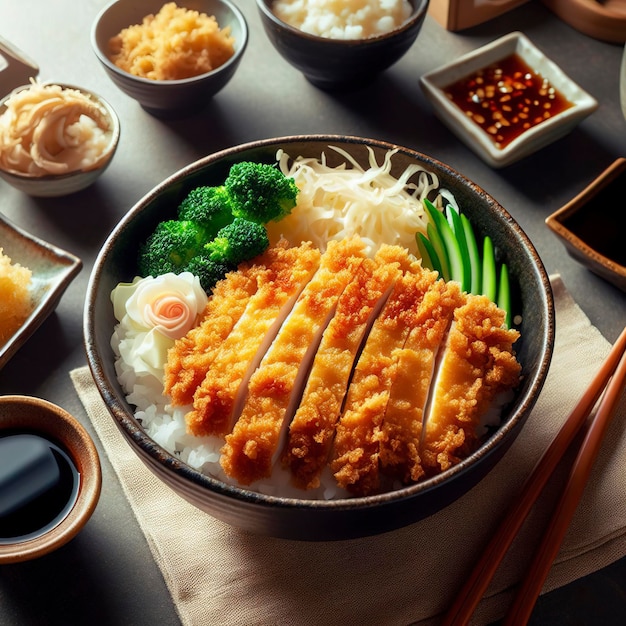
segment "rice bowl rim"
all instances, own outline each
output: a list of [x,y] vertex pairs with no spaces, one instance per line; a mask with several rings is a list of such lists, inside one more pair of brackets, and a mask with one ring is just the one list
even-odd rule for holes
[[345,48],[368,47],[383,41],[394,37],[411,29],[414,25],[428,9],[429,0],[408,0],[411,7],[411,13],[401,24],[386,32],[362,38],[352,39],[337,39],[314,34],[306,32],[286,22],[278,17],[271,9],[266,0],[256,0],[259,10],[271,21],[280,28],[295,35],[311,42],[319,43],[340,49]]
[[[249,504],[293,510],[302,509],[342,510],[365,509],[420,496],[467,473],[479,460],[484,461],[498,450],[501,440],[522,426],[537,400],[546,378],[552,356],[555,330],[553,294],[547,273],[531,241],[514,219],[494,198],[453,168],[436,159],[415,150],[380,140],[351,136],[314,134],[285,136],[254,141],[227,148],[198,159],[169,176],[145,195],[126,213],[106,239],[96,259],[87,287],[83,325],[87,361],[98,390],[117,426],[133,444],[133,450],[154,469],[156,465],[160,473],[172,473],[192,486],[205,488],[211,492]],[[395,150],[428,168],[445,172],[461,185],[469,188],[499,216],[516,239],[533,259],[533,265],[541,286],[541,302],[535,304],[545,313],[545,329],[541,341],[541,359],[533,371],[524,372],[527,390],[522,396],[519,390],[514,399],[507,404],[507,412],[502,414],[502,423],[478,449],[454,466],[437,475],[397,489],[369,496],[329,499],[310,499],[269,495],[226,483],[191,467],[161,446],[148,436],[136,419],[121,390],[112,389],[119,383],[107,379],[103,365],[103,356],[98,353],[95,326],[95,304],[105,263],[119,235],[153,201],[174,184],[186,179],[189,175],[251,150],[285,147],[291,143],[321,143],[366,146],[386,151]]]

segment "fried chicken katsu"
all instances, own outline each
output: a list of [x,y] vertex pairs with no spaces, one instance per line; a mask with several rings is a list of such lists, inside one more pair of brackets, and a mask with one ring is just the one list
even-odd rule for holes
[[384,246],[374,259],[366,259],[339,298],[335,313],[326,330],[319,346],[299,405],[289,427],[289,434],[283,457],[283,463],[292,474],[294,484],[305,489],[319,487],[320,475],[327,463],[335,432],[335,426],[340,414],[353,366],[360,347],[376,316],[386,301],[395,282],[401,274],[399,263],[391,261],[391,252]]
[[187,430],[194,435],[217,435],[224,438],[220,462],[226,474],[244,486],[270,477],[277,466],[286,470],[295,486],[304,489],[319,488],[322,474],[331,473],[339,487],[354,495],[369,495],[388,488],[393,483],[411,484],[447,469],[475,450],[480,443],[482,423],[493,407],[520,382],[521,372],[513,347],[520,333],[505,326],[505,313],[486,297],[463,293],[458,283],[441,280],[436,272],[426,269],[402,246],[382,245],[373,259],[367,256],[365,242],[357,236],[330,243],[323,253],[308,242],[291,248],[284,240],[215,285],[200,324],[174,345],[168,356],[164,389],[174,404],[193,407],[186,416]]
[[272,249],[267,256],[255,264],[240,266],[238,271],[231,272],[222,280],[217,283],[204,310],[200,324],[176,341],[174,346],[168,351],[168,359],[165,367],[164,392],[171,397],[173,405],[184,406],[192,403],[194,393],[205,377],[210,365],[222,344],[244,312],[250,298],[256,291],[260,282],[267,278],[268,270],[265,264],[271,264],[273,256],[276,256],[276,250]]
[[305,287],[277,336],[249,381],[245,403],[232,432],[226,436],[226,443],[222,450],[221,463],[227,474],[236,478],[241,484],[248,484],[261,478],[269,477],[282,440],[302,393],[302,386],[322,336],[334,312],[338,299],[365,259],[364,244],[359,237],[332,242],[322,256],[318,270]]
[[415,320],[403,348],[399,351],[396,375],[390,391],[382,426],[383,432],[380,445],[380,457],[381,471],[406,484],[417,481],[426,474],[421,464],[420,449],[422,427],[432,382],[435,375],[438,357],[443,350],[444,342],[455,309],[464,302],[458,283],[438,280],[431,285],[420,304]]
[[513,344],[519,336],[518,331],[504,327],[504,312],[485,296],[467,294],[465,303],[454,310],[454,318],[447,336],[446,344],[439,368],[431,389],[432,396],[423,433],[421,451],[422,463],[427,473],[437,473],[445,470],[473,451],[477,444],[480,419],[487,411],[498,394],[514,387],[518,382],[521,368],[514,355]]
[[276,258],[267,266],[268,272],[257,290],[250,298],[243,313],[219,348],[201,384],[194,393],[193,408],[186,416],[188,430],[194,435],[225,434],[230,432],[240,410],[244,392],[251,374],[255,371],[299,295],[317,269],[321,255],[320,251],[307,242],[298,247],[276,246]]
[[338,421],[330,466],[335,478],[340,486],[357,495],[363,495],[378,491],[380,485],[379,464],[379,450],[383,433],[382,424],[391,388],[396,377],[399,354],[413,326],[420,303],[429,287],[438,278],[436,273],[424,269],[415,261],[395,283],[393,291],[373,325],[354,369],[353,377],[348,388],[344,410]]

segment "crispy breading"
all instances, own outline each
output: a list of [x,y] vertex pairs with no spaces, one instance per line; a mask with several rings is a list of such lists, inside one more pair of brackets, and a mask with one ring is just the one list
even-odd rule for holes
[[286,248],[282,247],[276,248],[276,260],[267,267],[270,271],[249,301],[243,314],[221,345],[193,399],[193,409],[185,416],[188,429],[193,435],[226,434],[231,430],[241,408],[242,396],[250,376],[256,368],[302,290],[318,267],[321,253],[309,243],[304,243],[297,247]]
[[357,495],[366,495],[378,491],[380,487],[379,460],[380,443],[383,436],[382,425],[391,387],[396,376],[399,351],[403,347],[411,328],[415,325],[418,308],[425,293],[437,277],[437,273],[424,269],[416,261],[395,284],[393,291],[373,325],[362,352],[355,366],[353,377],[347,392],[345,408],[338,422],[331,460],[331,469],[339,485]]
[[521,367],[516,359],[513,344],[519,336],[519,331],[504,327],[505,313],[486,297],[469,294],[465,305],[456,309],[432,393],[432,397],[425,425],[420,453],[426,473],[437,473],[445,470],[473,451],[478,443],[478,431],[481,418],[490,407],[499,392],[514,388],[519,382]]
[[415,325],[411,330],[403,349],[399,352],[396,376],[391,387],[383,424],[383,435],[380,446],[380,462],[382,471],[405,483],[417,482],[424,475],[419,450],[422,431],[422,423],[431,385],[436,368],[437,355],[451,323],[455,309],[465,301],[458,284],[439,279],[430,286],[419,307]]
[[339,298],[334,316],[326,329],[314,360],[300,404],[289,427],[289,435],[283,458],[283,464],[290,469],[294,484],[305,489],[319,487],[320,475],[327,463],[335,432],[335,426],[340,414],[352,369],[360,347],[377,314],[389,295],[394,283],[401,274],[398,263],[384,261],[385,252],[376,255],[375,259],[366,259],[355,276]]
[[221,463],[226,473],[242,484],[249,484],[259,479],[269,477],[283,442],[285,433],[302,394],[302,389],[313,358],[340,296],[365,259],[364,241],[357,237],[330,242],[321,259],[319,269],[306,286],[257,369],[250,378],[247,397],[241,413],[231,433],[227,435],[222,451]]
[[210,365],[222,344],[243,313],[251,296],[256,292],[259,282],[263,280],[268,271],[266,265],[271,263],[276,252],[273,248],[253,265],[242,264],[237,271],[230,272],[214,286],[202,316],[201,322],[184,336],[176,341],[174,345],[168,352],[168,359],[165,366],[164,385],[164,393],[172,398],[172,405],[185,406],[192,403],[194,393],[205,377]]

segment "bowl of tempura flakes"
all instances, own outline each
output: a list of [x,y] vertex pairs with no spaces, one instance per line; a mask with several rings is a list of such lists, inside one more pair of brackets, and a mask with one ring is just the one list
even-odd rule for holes
[[553,299],[545,268],[528,238],[509,213],[482,189],[449,166],[414,150],[364,138],[314,135],[261,140],[214,153],[173,174],[132,207],[106,240],[91,274],[85,306],[85,342],[89,366],[109,412],[134,451],[158,477],[188,501],[218,519],[251,532],[299,540],[347,539],[389,531],[430,516],[465,493],[488,473],[519,434],[543,386],[551,357],[554,331]]
[[92,48],[105,73],[122,92],[134,99],[150,114],[163,118],[178,118],[198,113],[234,78],[247,46],[248,28],[245,17],[236,5],[228,0],[187,0],[183,6],[163,0],[144,0],[140,3],[130,0],[115,0],[103,9],[95,19],[91,34]]

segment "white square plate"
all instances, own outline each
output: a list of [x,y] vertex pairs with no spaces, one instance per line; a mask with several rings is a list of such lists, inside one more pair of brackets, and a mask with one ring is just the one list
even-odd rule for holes
[[[573,81],[552,61],[548,58],[521,32],[512,32],[445,65],[422,76],[420,82],[423,91],[432,104],[436,115],[464,142],[492,167],[497,168],[509,165],[564,136],[598,107],[598,102]],[[498,147],[485,130],[473,121],[443,91],[455,82],[515,53],[531,68],[545,79],[573,105],[523,132],[504,147]]]
[[33,303],[32,311],[24,323],[5,344],[0,345],[0,370],[53,311],[65,290],[82,268],[82,261],[73,255],[27,233],[9,222],[0,215],[0,246],[11,259],[13,263],[17,263],[31,270],[32,274],[31,292]]

